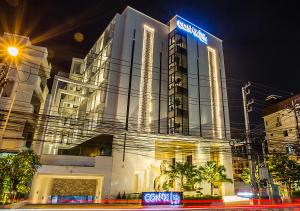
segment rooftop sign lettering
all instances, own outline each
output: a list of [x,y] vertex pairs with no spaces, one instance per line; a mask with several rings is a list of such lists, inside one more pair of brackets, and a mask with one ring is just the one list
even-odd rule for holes
[[208,41],[207,37],[202,31],[191,24],[179,19],[177,19],[177,27],[181,29],[182,30],[183,30],[197,38],[202,42],[206,44],[208,43]]

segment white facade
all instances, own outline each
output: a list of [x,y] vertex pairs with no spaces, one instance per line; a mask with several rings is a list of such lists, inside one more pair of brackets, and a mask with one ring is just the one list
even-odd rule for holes
[[[4,86],[0,100],[0,149],[9,152],[18,152],[20,149],[33,147],[32,143],[37,133],[36,129],[41,120],[40,116],[40,111],[43,111],[46,97],[48,93],[47,80],[50,76],[51,66],[47,60],[48,53],[46,48],[32,45],[28,37],[21,36],[13,34],[5,33],[1,38],[0,36],[1,47],[17,44],[20,52],[17,58],[17,62],[12,62],[9,65],[10,60],[0,65],[9,67],[6,85]],[[11,111],[5,130],[3,129],[10,109]]]
[[[120,192],[130,193],[154,190],[153,180],[160,174],[159,165],[164,160],[171,162],[175,160],[184,162],[192,155],[192,164],[203,164],[207,161],[216,158],[218,162],[225,165],[228,177],[232,178],[231,154],[229,145],[227,140],[230,136],[225,74],[221,40],[202,30],[207,39],[207,44],[198,40],[204,35],[194,31],[198,37],[178,28],[176,20],[185,21],[185,24],[192,24],[177,15],[168,24],[164,24],[131,8],[127,7],[122,14],[117,14],[84,59],[73,59],[70,75],[65,76],[61,74],[55,76],[51,94],[47,99],[48,105],[44,113],[50,116],[48,123],[43,126],[41,137],[43,143],[38,150],[43,153],[42,158],[52,155],[52,159],[58,161],[60,156],[81,155],[73,158],[79,162],[67,165],[65,161],[66,157],[61,157],[63,162],[55,162],[43,166],[37,174],[33,184],[32,198],[38,198],[46,202],[51,194],[51,188],[46,191],[41,184],[45,175],[51,175],[51,178],[72,177],[72,175],[63,170],[67,168],[83,178],[87,175],[103,177],[99,182],[102,188],[101,193],[94,193],[97,198],[115,197]],[[91,167],[83,167],[80,163],[84,156],[95,156],[94,160],[101,159],[106,156],[111,159],[110,167],[104,168],[100,165],[95,165]],[[185,40],[179,65],[178,55],[171,56],[172,50],[179,47],[175,43],[178,38],[176,32]],[[226,195],[233,195],[233,184],[223,184],[215,193]],[[210,186],[207,184],[203,184],[205,194],[210,194]],[[174,104],[179,95],[177,90],[181,90],[181,103]],[[174,78],[170,77],[171,69],[176,66]],[[90,144],[99,144],[99,150],[93,149]],[[112,144],[111,151],[104,151],[108,144]],[[174,87],[174,101],[169,97]],[[183,68],[180,74],[176,72],[179,68]],[[181,82],[177,80],[181,73]],[[110,142],[108,135],[113,137]],[[105,137],[105,144],[101,145]],[[182,126],[177,122],[182,121]],[[172,42],[172,33],[174,38]]]

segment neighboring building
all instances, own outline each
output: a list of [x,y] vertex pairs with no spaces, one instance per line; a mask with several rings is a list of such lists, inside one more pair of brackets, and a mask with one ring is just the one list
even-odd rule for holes
[[[34,144],[36,150],[42,152],[42,167],[34,178],[31,194],[34,202],[60,201],[69,196],[79,195],[86,200],[113,198],[120,192],[131,193],[154,190],[154,179],[160,175],[160,164],[164,159],[170,163],[185,161],[194,164],[203,164],[210,159],[226,166],[228,177],[232,178],[232,164],[230,147],[228,143],[230,132],[222,41],[179,16],[173,17],[168,24],[164,24],[128,6],[122,13],[116,15],[84,59],[73,59],[69,75],[61,73],[55,76],[51,93],[48,97],[45,112],[48,117],[40,129],[39,140],[44,140]],[[234,191],[233,184],[226,183],[216,186],[215,193],[226,195],[232,195]],[[203,184],[203,193],[210,194],[210,184]],[[70,183],[77,184],[71,187]]]
[[241,182],[241,175],[244,168],[248,168],[249,166],[249,162],[247,158],[247,150],[245,146],[245,144],[234,144],[236,145],[232,146],[232,155],[233,173],[233,177],[235,182]]
[[[17,152],[24,148],[30,148],[35,137],[40,120],[39,116],[41,111],[43,111],[46,97],[48,93],[47,83],[47,79],[50,78],[51,65],[47,62],[47,49],[43,47],[32,45],[28,37],[21,36],[13,34],[5,33],[1,38],[0,36],[1,48],[6,48],[2,51],[6,51],[7,46],[17,44],[20,52],[16,61],[11,63],[10,65],[5,62],[0,63],[0,69],[8,69],[8,76],[4,88],[1,87],[0,106],[0,150],[3,152]],[[5,130],[3,129],[10,109],[11,107],[11,113]],[[5,53],[1,53],[1,57],[5,57]]]
[[280,99],[279,96],[268,96],[267,101],[270,105],[263,109],[263,116],[266,134],[268,141],[268,147],[270,153],[277,152],[281,152],[286,153],[293,154],[298,150],[296,150],[299,145],[299,132],[300,110],[300,94],[283,99]]

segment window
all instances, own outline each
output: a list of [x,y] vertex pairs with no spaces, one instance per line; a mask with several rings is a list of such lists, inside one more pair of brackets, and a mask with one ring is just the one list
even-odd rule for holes
[[279,116],[278,115],[277,120],[276,127],[282,126],[281,120]]
[[173,45],[175,42],[175,36],[172,36],[169,40],[169,46]]
[[174,119],[175,121],[174,117],[172,118],[170,118],[168,123],[169,129],[169,133],[173,134],[174,132]]
[[173,83],[174,81],[174,74],[170,74],[172,75],[169,75],[169,84]]
[[0,127],[2,125],[2,121],[4,121],[4,114],[2,113],[0,113]]
[[288,136],[288,131],[286,130],[283,131],[283,136],[286,137]]
[[169,98],[169,105],[173,105],[174,103],[174,95],[170,95]]
[[[187,93],[180,92],[177,86],[181,86],[186,90],[188,89],[187,84],[183,83],[184,77],[182,73],[187,73],[187,58],[186,43],[187,41],[185,35],[180,34],[180,31],[175,30],[169,34],[169,47],[168,51],[169,55],[168,61],[169,67],[168,71],[169,77],[168,75],[169,89],[168,93],[169,95],[169,104],[168,111],[171,112],[168,122],[169,122],[169,133],[177,133],[188,134],[188,121],[184,119],[183,115],[179,112],[173,112],[179,105],[183,109],[188,107],[188,100],[184,101],[183,97],[187,97]],[[183,68],[186,71],[182,71]],[[175,115],[175,119],[173,118]]]
[[212,161],[215,161],[218,166],[220,164],[220,160],[219,149],[215,148],[213,148],[210,155]]
[[176,162],[176,158],[172,158],[172,165],[174,166]]
[[12,93],[14,85],[14,81],[8,80],[7,80],[5,85],[3,89],[2,96],[3,97],[10,97]]
[[174,74],[170,74],[169,77],[169,89],[172,89],[174,86]]
[[190,165],[192,165],[192,155],[188,155],[186,158],[187,163]]
[[169,64],[173,63],[174,61],[174,54],[173,54],[169,56]]
[[268,121],[265,121],[265,125],[268,126]]

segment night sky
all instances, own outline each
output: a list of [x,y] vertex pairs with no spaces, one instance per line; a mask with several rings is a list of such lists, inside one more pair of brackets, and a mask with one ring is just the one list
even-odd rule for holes
[[[264,105],[262,101],[268,94],[278,94],[285,97],[292,93],[299,93],[300,89],[299,83],[300,49],[300,13],[296,1],[278,1],[247,1],[211,0],[207,1],[199,0],[188,1],[184,0],[178,1],[156,0],[147,1],[143,0],[129,1],[100,0],[0,0],[0,16],[1,20],[0,31],[1,35],[4,31],[15,32],[16,21],[20,26],[16,33],[29,36],[37,44],[48,48],[50,59],[53,66],[53,74],[62,71],[69,72],[71,57],[84,57],[93,44],[116,13],[121,13],[128,5],[162,22],[166,23],[176,14],[186,18],[200,27],[223,40],[226,72],[228,81],[227,83],[230,101],[231,122],[234,128],[242,125],[241,106],[242,106],[240,90],[244,81],[250,81],[254,82],[252,96],[259,100],[254,106],[254,111],[251,115],[251,121],[254,125],[261,122],[260,110]],[[80,43],[74,39],[74,34],[78,32],[84,34],[84,40]]]

